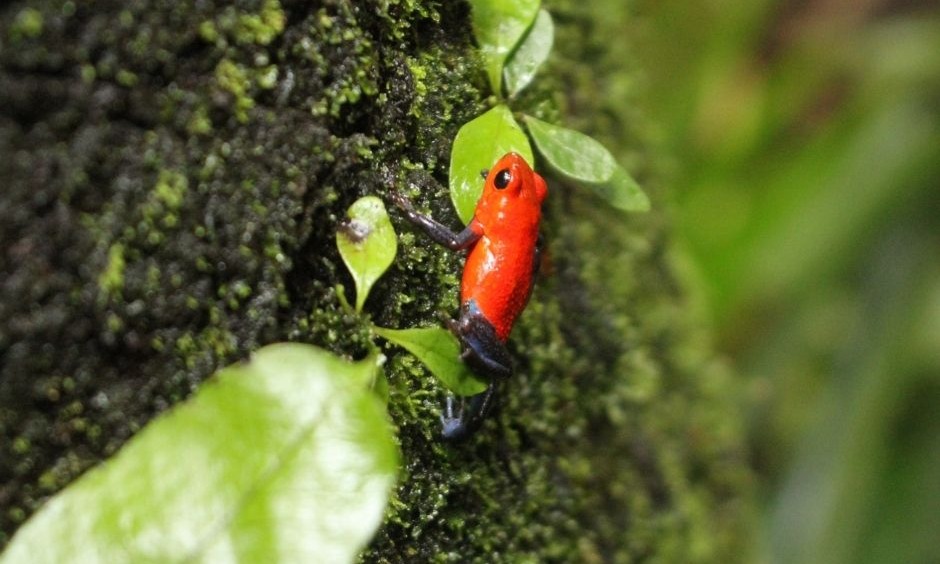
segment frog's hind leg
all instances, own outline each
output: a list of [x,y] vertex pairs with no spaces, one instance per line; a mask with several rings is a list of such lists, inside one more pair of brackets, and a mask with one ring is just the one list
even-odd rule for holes
[[469,300],[461,308],[461,314],[458,320],[451,320],[447,322],[448,327],[458,339],[462,346],[461,357],[474,372],[486,378],[505,378],[512,374],[511,357],[503,341],[499,338],[493,325],[487,320],[473,300]]
[[[502,380],[512,374],[511,357],[504,343],[498,336],[493,326],[484,316],[474,300],[470,300],[461,307],[461,314],[458,320],[448,320],[447,325],[461,343],[462,349],[461,358],[475,373],[490,381],[487,389],[479,394],[458,400],[449,395],[442,418],[442,437],[448,441],[460,441],[472,435],[481,425],[491,410],[496,398],[496,390]],[[459,401],[460,405],[455,414],[454,401]]]

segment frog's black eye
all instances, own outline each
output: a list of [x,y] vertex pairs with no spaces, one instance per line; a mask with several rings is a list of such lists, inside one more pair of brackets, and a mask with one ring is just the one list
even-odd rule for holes
[[509,184],[512,179],[511,173],[508,168],[503,170],[499,171],[495,177],[494,184],[497,189],[505,189]]
[[489,173],[489,170],[487,169],[482,169],[480,172],[481,177],[485,180],[487,177]]

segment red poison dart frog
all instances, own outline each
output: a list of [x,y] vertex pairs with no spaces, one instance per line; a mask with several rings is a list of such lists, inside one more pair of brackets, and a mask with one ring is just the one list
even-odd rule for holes
[[462,345],[461,357],[474,372],[489,379],[490,383],[485,391],[470,398],[455,417],[453,407],[453,398],[449,398],[442,420],[444,439],[456,441],[470,436],[481,424],[492,407],[497,383],[512,374],[511,360],[506,344],[513,325],[529,299],[540,262],[539,226],[542,202],[548,193],[546,183],[518,153],[510,152],[501,158],[492,169],[482,172],[485,184],[472,219],[465,229],[456,233],[429,217],[415,211],[409,200],[396,192],[392,197],[410,221],[419,226],[435,241],[453,250],[468,250],[462,278],[459,318],[447,323]]

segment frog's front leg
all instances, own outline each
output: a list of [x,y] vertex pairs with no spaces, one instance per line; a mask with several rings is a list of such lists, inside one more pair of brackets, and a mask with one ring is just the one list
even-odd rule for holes
[[392,200],[404,213],[411,222],[421,227],[435,242],[455,251],[465,249],[474,244],[482,235],[482,231],[477,223],[473,221],[465,228],[461,232],[457,233],[430,217],[415,210],[410,200],[397,191],[392,191],[391,196]]

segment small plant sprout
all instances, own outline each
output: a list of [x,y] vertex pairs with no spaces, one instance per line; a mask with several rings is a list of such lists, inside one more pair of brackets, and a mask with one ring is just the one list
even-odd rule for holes
[[355,311],[360,313],[372,287],[393,262],[397,252],[397,239],[383,203],[378,197],[368,196],[358,199],[348,210],[346,220],[341,224],[336,236],[338,249],[353,278],[356,289]]

